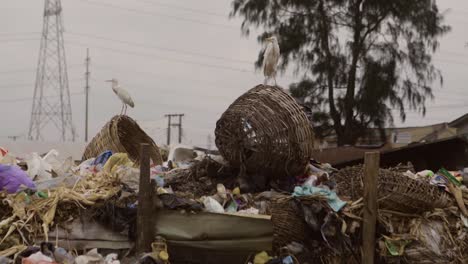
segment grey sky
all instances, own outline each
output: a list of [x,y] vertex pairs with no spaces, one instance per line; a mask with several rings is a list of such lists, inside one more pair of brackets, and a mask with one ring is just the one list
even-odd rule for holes
[[[129,115],[152,128],[148,131],[160,143],[165,141],[165,114],[170,112],[185,113],[185,142],[205,146],[208,134],[212,134],[217,120],[225,109],[242,93],[263,81],[262,73],[254,71],[253,63],[261,46],[257,43],[255,33],[248,38],[241,37],[238,20],[228,20],[231,0],[61,0],[64,10],[65,36],[71,93],[82,93],[84,85],[84,61],[86,46],[90,48],[92,60],[92,78],[90,135],[94,135],[112,116],[120,111],[120,103],[105,80],[114,77],[120,80],[121,85],[131,93],[136,104],[135,109],[129,109]],[[39,46],[39,33],[42,29],[43,0],[3,0],[0,12],[0,54],[2,61],[0,65],[0,103],[2,111],[0,115],[0,136],[27,135],[32,100],[5,101],[32,97]],[[468,41],[468,2],[464,0],[439,1],[442,10],[448,10],[447,21],[453,28],[452,32],[443,39],[435,63],[443,72],[445,81],[444,87],[435,89],[436,100],[428,104],[428,111],[425,118],[411,112],[405,125],[421,125],[449,121],[467,112],[468,50],[463,44]],[[84,95],[72,95],[72,103],[74,123],[81,141],[84,136]],[[277,80],[284,88],[298,79],[288,75]]]

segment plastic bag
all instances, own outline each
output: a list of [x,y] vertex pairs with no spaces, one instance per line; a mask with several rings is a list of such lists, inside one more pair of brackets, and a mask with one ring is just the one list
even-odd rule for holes
[[133,167],[133,162],[128,158],[128,154],[126,153],[114,153],[108,160],[105,164],[103,168],[105,172],[113,174],[117,169],[121,166]]
[[270,260],[273,258],[269,256],[267,252],[264,251],[259,253],[254,257],[254,264],[265,264]]
[[9,193],[15,193],[20,190],[22,186],[35,190],[36,188],[34,183],[23,170],[17,166],[13,166],[5,165],[0,164],[0,191],[6,190]]
[[105,261],[103,257],[98,253],[97,249],[94,249],[90,251],[85,255],[78,256],[75,260],[75,264],[105,264]]
[[77,167],[73,170],[76,172],[78,171],[80,176],[85,176],[89,174],[94,172],[93,168],[94,166],[92,165],[95,159],[94,158],[90,158],[90,159],[84,161]]
[[58,263],[65,264],[73,264],[75,261],[73,256],[63,248],[59,247],[55,249],[54,254],[55,259]]
[[116,168],[115,173],[120,181],[121,182],[131,189],[137,191],[139,190],[139,184],[140,170],[135,168],[129,167],[121,167],[117,169]]
[[2,256],[0,256],[0,264],[9,264],[13,263],[13,260],[10,259]]
[[105,259],[106,264],[120,264],[120,261],[118,259],[118,254],[112,253],[110,254],[108,254]]
[[112,151],[108,150],[102,153],[94,160],[93,165],[97,165],[100,164],[104,166],[104,165],[112,155],[113,154]]
[[25,160],[27,164],[28,168],[27,172],[30,178],[34,180],[47,180],[52,178],[51,172],[52,168],[52,166],[46,162],[40,157],[38,153],[31,153],[31,154],[27,156]]
[[63,186],[67,188],[72,188],[80,179],[81,181],[81,177],[76,175],[70,175],[72,176],[67,176],[55,178],[48,180],[35,181],[37,191],[38,190],[47,190],[52,189]]
[[316,183],[318,178],[316,177],[318,176],[311,175],[304,183],[302,186],[314,187]]
[[30,256],[29,257],[22,260],[22,264],[57,264],[51,258],[42,254],[42,252],[39,252],[35,253]]
[[217,201],[214,199],[210,197],[206,197],[203,199],[203,203],[205,207],[205,211],[215,213],[224,213],[224,209],[222,205]]
[[69,157],[65,160],[60,159],[60,156],[58,151],[54,149],[52,149],[44,156],[43,161],[51,166],[51,170],[55,172],[59,177],[64,175],[68,172],[69,172],[71,168],[73,165],[73,161],[72,157]]

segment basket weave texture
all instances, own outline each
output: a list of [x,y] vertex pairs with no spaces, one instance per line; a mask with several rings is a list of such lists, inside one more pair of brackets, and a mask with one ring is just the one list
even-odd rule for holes
[[295,176],[303,172],[313,149],[314,136],[310,122],[302,109],[291,96],[278,87],[260,85],[245,93],[232,103],[217,122],[215,133],[216,137],[216,145],[225,159],[234,167],[244,169],[248,172],[267,174],[271,176],[279,176],[286,175]]
[[[388,169],[380,169],[378,179],[378,190],[379,208],[391,210],[406,213],[419,213],[431,210],[435,208],[447,208],[453,204],[453,199],[445,192],[432,185],[427,182],[413,179],[404,175],[399,171]],[[363,178],[364,172],[362,166],[355,166],[342,169],[334,175],[337,183],[338,193],[340,197],[345,197],[356,200],[363,196]]]
[[158,147],[155,143],[139,126],[132,118],[122,115],[117,115],[112,118],[91,141],[86,148],[83,157],[84,160],[95,157],[102,153],[103,151],[110,150],[115,153],[122,152],[127,153],[130,159],[137,164],[139,164],[140,158],[140,143],[146,143],[150,145],[150,157],[155,165],[162,165],[162,160],[161,155]]

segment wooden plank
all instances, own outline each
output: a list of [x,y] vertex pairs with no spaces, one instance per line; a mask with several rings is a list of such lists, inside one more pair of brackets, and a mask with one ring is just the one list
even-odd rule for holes
[[363,229],[362,259],[361,263],[366,264],[374,264],[375,246],[375,242],[376,240],[375,235],[376,223],[378,211],[377,196],[377,181],[379,170],[380,156],[380,152],[365,152],[364,177],[364,208]]
[[153,225],[151,223],[154,210],[153,201],[153,194],[154,190],[150,180],[150,145],[145,143],[140,145],[140,156],[141,160],[140,165],[140,173],[139,190],[138,199],[137,222],[137,233],[136,250],[138,253],[149,252],[151,249],[151,244],[153,239],[154,231]]

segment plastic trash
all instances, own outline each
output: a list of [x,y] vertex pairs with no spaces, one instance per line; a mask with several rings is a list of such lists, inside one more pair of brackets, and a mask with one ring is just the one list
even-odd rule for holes
[[13,263],[13,260],[10,259],[2,256],[0,256],[0,264],[9,264]]
[[230,213],[234,213],[237,212],[238,208],[238,203],[237,205],[236,201],[232,200],[229,204],[226,209],[226,212]]
[[110,253],[112,254],[108,254],[105,258],[105,263],[108,264],[120,264],[120,261],[118,259],[118,254],[114,253]]
[[62,248],[59,247],[54,250],[54,257],[56,262],[63,264],[73,264],[75,261],[74,257],[68,252],[63,248]]
[[47,180],[52,178],[51,172],[52,168],[52,166],[46,162],[40,157],[38,153],[32,153],[27,156],[25,160],[27,164],[28,168],[27,172],[30,178],[34,180]]
[[132,190],[137,191],[139,190],[139,182],[140,170],[135,168],[121,166],[114,171],[114,174],[117,175],[118,179],[129,188]]
[[258,215],[259,213],[259,209],[257,209],[252,207],[250,208],[238,211],[239,214],[249,214]]
[[22,186],[34,190],[36,189],[34,182],[29,178],[25,171],[22,170],[17,166],[4,165],[0,164],[0,191],[6,190],[9,193],[15,193],[22,189]]
[[269,256],[267,252],[263,251],[255,255],[254,260],[254,264],[265,264],[270,260],[273,258]]
[[111,150],[106,150],[96,157],[96,158],[92,164],[92,165],[96,165],[100,164],[104,166],[104,165],[112,155],[113,154]]
[[83,255],[76,257],[75,262],[75,264],[92,264],[90,263],[104,264],[105,262],[104,258],[98,253],[97,249],[94,249],[90,251],[85,255]]
[[347,203],[343,201],[337,196],[336,192],[327,189],[316,187],[311,187],[307,186],[301,187],[297,186],[294,190],[293,196],[304,196],[318,194],[327,197],[327,201],[331,208],[336,212],[340,211],[346,204]]
[[434,172],[430,170],[425,170],[421,171],[415,174],[421,178],[432,178],[434,176]]
[[121,166],[133,167],[133,162],[128,158],[128,154],[126,153],[115,153],[108,159],[103,168],[105,172],[113,174],[117,169]]
[[205,207],[205,211],[215,213],[224,213],[224,209],[222,205],[217,201],[211,197],[206,197],[203,199],[203,203]]
[[233,189],[235,190],[232,191],[232,194],[236,195],[240,195],[241,193],[240,189],[241,188],[237,187]]
[[42,252],[38,252],[31,255],[27,258],[25,258],[22,260],[22,264],[57,264],[57,263],[53,261],[51,257],[45,256]]
[[304,183],[302,186],[305,187],[303,186],[307,186],[311,187],[315,186],[315,185],[317,181],[317,176],[313,175],[311,175]]
[[225,186],[222,184],[217,184],[217,193],[222,199],[226,200],[227,198],[227,194]]
[[69,188],[71,188],[76,185],[76,184],[80,179],[81,181],[81,177],[77,175],[73,175],[69,176],[66,176],[54,178],[49,180],[45,180],[37,181],[35,183],[37,191],[38,190],[47,190],[52,189],[63,186]]
[[94,172],[94,166],[91,164],[93,163],[95,159],[93,158],[92,158],[82,162],[82,163],[73,169],[74,173],[78,172],[80,176],[85,176],[89,174],[90,173]]
[[164,187],[165,183],[164,178],[158,175],[155,176],[151,178],[155,180],[158,187]]
[[407,240],[399,238],[392,238],[384,235],[384,242],[387,249],[391,256],[402,256],[404,255],[404,251],[406,246],[411,243],[411,240]]
[[286,256],[288,257],[283,258],[282,263],[285,264],[294,264],[294,261],[292,257],[290,256]]

